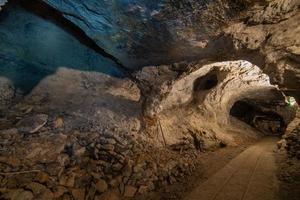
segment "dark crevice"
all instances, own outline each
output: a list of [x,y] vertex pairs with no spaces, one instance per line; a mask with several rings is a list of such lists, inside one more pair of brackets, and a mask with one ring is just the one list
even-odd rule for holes
[[125,67],[117,58],[112,55],[108,53],[102,48],[96,44],[94,40],[89,37],[85,32],[76,25],[64,17],[62,13],[44,2],[39,0],[24,0],[20,1],[16,0],[12,0],[8,2],[10,5],[17,4],[21,5],[23,8],[30,12],[35,14],[36,15],[54,23],[65,30],[66,31],[73,36],[81,43],[89,48],[94,50],[96,52],[102,56],[107,58],[115,62],[119,68],[124,74],[125,75],[131,77],[131,70]]
[[210,90],[214,88],[218,85],[219,81],[218,72],[217,70],[213,70],[198,78],[194,81],[193,88],[193,101],[197,104],[198,104],[204,100],[206,95],[210,92]]
[[199,91],[208,90],[214,88],[218,83],[218,78],[216,73],[212,72],[211,72],[206,75],[195,80],[194,85],[194,91]]

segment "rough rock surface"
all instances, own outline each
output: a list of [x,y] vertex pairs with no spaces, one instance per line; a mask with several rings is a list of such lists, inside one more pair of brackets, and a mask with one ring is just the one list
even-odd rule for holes
[[296,200],[300,194],[300,164],[299,160],[300,156],[300,132],[299,130],[300,114],[298,111],[297,116],[289,126],[281,142],[282,149],[284,149],[287,151],[280,151],[278,155],[278,176],[281,182],[280,189],[280,193],[281,199],[289,199]]
[[[231,107],[236,99],[244,97],[248,92],[253,93],[250,91],[263,88],[267,91],[273,89],[277,89],[276,87],[271,85],[268,76],[262,73],[262,71],[256,66],[246,61],[235,61],[231,62],[222,62],[205,65],[197,64],[190,64],[188,67],[190,71],[181,75],[174,69],[170,66],[148,67],[137,73],[137,79],[141,80],[142,84],[149,84],[150,86],[144,88],[150,88],[155,92],[157,96],[153,95],[147,95],[147,99],[154,99],[146,101],[150,103],[147,108],[153,110],[148,112],[150,116],[160,112],[162,110],[169,109],[173,107],[185,104],[192,101],[196,97],[199,101],[199,104],[206,106],[209,111],[208,113],[213,113],[215,109],[226,115],[228,112],[228,107]],[[207,83],[198,83],[196,82],[207,75],[216,76],[216,83],[209,88],[198,89],[201,85],[197,86],[197,84],[201,84],[205,85]],[[144,94],[149,94],[149,91],[145,91]],[[199,97],[202,93],[204,97]],[[211,109],[214,106],[218,106],[213,109]],[[239,89],[239,93],[237,93],[237,89]],[[200,95],[194,93],[200,93]]]
[[14,87],[11,81],[3,77],[0,77],[0,110],[5,108],[9,106],[13,101],[16,92]]
[[[13,87],[21,93],[28,93],[42,80],[48,76],[55,73],[61,66],[65,66],[69,68],[85,71],[93,71],[102,72],[114,76],[121,76],[122,74],[119,70],[116,63],[96,52],[77,38],[75,34],[70,34],[65,28],[45,18],[51,13],[41,9],[43,15],[39,15],[24,8],[19,5],[13,5],[0,12],[0,46],[1,50],[0,55],[0,76],[9,79]],[[1,96],[6,94],[1,92]],[[0,86],[2,88],[2,80]]]
[[293,131],[285,136],[286,144],[286,148],[287,152],[290,157],[294,157],[298,159],[300,159],[300,123]]
[[[148,67],[137,73],[136,76],[140,83],[141,92],[144,98],[143,108],[146,124],[153,127],[153,134],[164,134],[162,141],[171,145],[180,144],[188,142],[182,140],[195,140],[195,136],[199,135],[201,139],[199,142],[205,138],[207,144],[212,143],[211,147],[222,143],[229,144],[234,144],[232,137],[222,133],[226,126],[233,123],[230,115],[230,111],[235,102],[244,99],[248,99],[253,102],[263,102],[270,105],[264,108],[264,112],[273,112],[283,117],[285,124],[288,124],[295,116],[295,108],[288,106],[284,96],[277,87],[270,84],[269,77],[262,72],[258,67],[246,61],[234,61],[230,62],[223,62],[204,65],[195,63],[187,64],[182,63],[170,66]],[[273,104],[277,106],[271,106]]]
[[[41,79],[58,68],[57,61],[62,65],[78,69],[102,71],[112,74],[118,74],[114,68],[114,63],[99,61],[92,52],[87,53],[80,53],[85,50],[74,42],[68,43],[73,39],[67,37],[56,25],[76,27],[77,32],[72,32],[73,37],[79,32],[95,47],[101,48],[117,60],[121,61],[127,68],[140,68],[146,65],[168,64],[184,60],[188,61],[206,59],[217,61],[246,59],[260,67],[270,76],[272,84],[277,84],[288,94],[300,98],[299,87],[299,69],[299,0],[285,0],[263,1],[251,0],[243,1],[239,0],[235,1],[207,0],[197,1],[193,0],[175,1],[158,0],[154,1],[116,1],[112,2],[104,1],[67,1],[45,0],[36,6],[27,6],[27,10],[39,16],[32,16],[22,11],[16,11],[15,17],[3,15],[3,26],[12,31],[3,34],[3,49],[8,50],[5,54],[2,66],[13,65],[13,67],[1,71],[16,84],[23,85],[17,81],[22,81],[21,76],[32,77],[30,89],[36,85]],[[15,38],[9,37],[15,26],[23,27],[17,24],[29,24],[21,32],[33,34],[38,34],[36,39],[34,44],[30,38],[25,37],[20,44],[16,44]],[[44,51],[43,43],[37,41],[44,41],[39,36],[46,32],[50,35],[59,35],[52,44],[60,44],[58,48],[54,47],[46,53],[53,56],[42,56]],[[57,25],[48,24],[45,29],[43,20],[37,18],[46,16]],[[24,46],[37,47],[29,50],[30,56],[23,56]],[[41,77],[37,77],[27,68],[31,66],[38,70]],[[16,56],[12,57],[8,56],[12,50]],[[62,54],[67,54],[64,58],[58,57]],[[44,67],[51,71],[45,72]],[[71,27],[61,27],[69,30]],[[17,48],[11,49],[11,46],[17,46]],[[36,58],[36,52],[41,55]],[[28,5],[36,3],[29,2]],[[50,67],[49,63],[54,63]]]
[[[293,95],[299,99],[299,54],[300,41],[298,36],[300,32],[299,20],[300,20],[299,10],[300,0],[287,0],[289,1],[278,0],[274,1],[270,1],[266,6],[258,6],[249,12],[247,19],[241,22],[235,23],[231,25],[224,30],[225,35],[231,39],[236,52],[247,52],[247,58],[261,67],[265,73],[269,75],[273,84],[277,84],[289,94]],[[256,55],[251,58],[251,51]],[[260,59],[257,58],[259,54]]]
[[7,0],[0,0],[0,10],[1,12],[1,7],[3,7],[7,2]]

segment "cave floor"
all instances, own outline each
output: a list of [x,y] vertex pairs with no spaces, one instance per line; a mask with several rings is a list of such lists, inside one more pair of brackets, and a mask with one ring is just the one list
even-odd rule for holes
[[200,200],[215,200],[219,199],[226,200],[232,200],[236,199],[247,200],[253,199],[260,200],[273,200],[278,199],[278,189],[279,183],[276,177],[276,168],[275,155],[273,151],[275,148],[278,138],[267,137],[244,151],[232,160],[223,168],[216,173],[206,181],[194,189],[185,199],[191,200],[195,199]]

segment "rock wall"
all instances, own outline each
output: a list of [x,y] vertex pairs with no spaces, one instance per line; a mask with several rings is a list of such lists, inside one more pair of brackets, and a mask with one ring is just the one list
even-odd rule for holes
[[[230,115],[230,110],[237,101],[246,99],[259,108],[261,113],[272,113],[282,117],[283,129],[295,116],[296,107],[289,107],[285,95],[275,86],[271,84],[268,76],[262,72],[260,68],[246,61],[229,61],[203,65],[195,63],[185,64],[181,63],[176,65],[170,66],[146,67],[141,71],[136,73],[136,77],[139,81],[139,86],[144,97],[144,116],[156,120],[159,125],[163,127],[161,132],[164,132],[166,143],[171,144],[178,143],[179,138],[186,137],[191,137],[195,132],[216,142],[232,143],[233,139],[232,136],[224,134],[226,128],[239,123],[235,121],[232,124],[232,118]],[[254,127],[259,128],[260,125],[252,124]],[[154,124],[153,130],[155,135],[156,129]],[[252,119],[251,115],[249,111],[249,117]],[[204,130],[207,134],[202,134]],[[267,123],[263,125],[270,126]]]
[[[218,112],[227,114],[234,102],[247,96],[248,95],[261,99],[265,99],[272,98],[271,92],[278,93],[277,98],[284,100],[283,94],[280,94],[279,90],[276,86],[272,86],[268,76],[261,71],[258,67],[246,61],[230,61],[205,65],[197,64],[193,64],[189,65],[190,71],[180,74],[170,66],[148,67],[137,73],[136,77],[140,81],[142,90],[146,90],[143,94],[148,94],[146,98],[148,99],[146,109],[149,115],[154,115],[164,110],[183,105],[192,102],[195,98],[196,93],[200,93],[205,94],[201,100],[197,99],[197,104],[202,106],[210,113]],[[198,90],[196,84],[197,79],[201,78],[209,73],[215,74],[217,78],[215,85],[208,89]],[[265,90],[265,96],[261,91]],[[226,118],[224,115],[219,118]],[[153,95],[149,95],[150,91]]]
[[79,41],[74,35],[70,34],[67,30],[44,18],[28,11],[18,5],[16,6],[11,6],[0,12],[0,76],[9,79],[12,83],[13,87],[20,92],[25,93],[29,92],[43,79],[49,75],[53,74],[58,68],[63,66],[69,68],[87,71],[94,71],[101,72],[115,76],[122,76],[122,72],[118,69],[118,65],[113,61],[103,56]]
[[291,158],[295,158],[300,159],[300,124],[298,124],[298,125],[292,132],[285,136],[286,144],[286,149],[288,154]]
[[[273,84],[277,84],[289,94],[294,95],[299,99],[299,79],[300,75],[299,52],[300,41],[298,36],[300,32],[300,28],[299,24],[300,16],[299,9],[300,1],[296,0],[290,0],[286,1],[276,0],[278,1],[273,1],[264,7],[258,7],[250,11],[246,20],[233,24],[224,30],[225,35],[232,39],[236,51],[254,51],[263,56],[260,66],[265,73],[269,75]],[[257,59],[248,54],[248,59],[256,63]]]
[[3,7],[7,2],[7,0],[0,0],[0,10],[1,12],[1,7]]

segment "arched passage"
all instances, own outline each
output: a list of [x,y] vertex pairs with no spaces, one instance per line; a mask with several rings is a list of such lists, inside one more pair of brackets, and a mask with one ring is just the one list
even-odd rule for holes
[[266,107],[270,108],[272,105],[265,103],[265,104],[258,101],[253,100],[249,99],[241,99],[243,100],[239,100],[234,103],[230,110],[230,115],[242,121],[255,128],[267,134],[274,134],[279,135],[283,134],[286,127],[283,117],[271,109],[267,109]]

